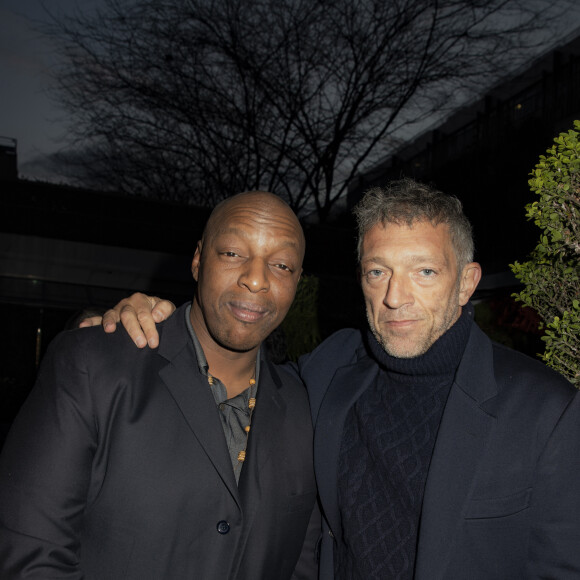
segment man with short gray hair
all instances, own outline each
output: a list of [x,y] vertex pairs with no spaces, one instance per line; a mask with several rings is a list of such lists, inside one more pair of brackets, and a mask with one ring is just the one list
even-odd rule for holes
[[580,497],[576,483],[580,474],[580,396],[567,381],[535,360],[491,342],[473,322],[474,309],[469,300],[481,278],[481,267],[473,261],[472,231],[458,200],[411,180],[404,180],[368,192],[354,210],[358,222],[360,278],[370,331],[343,330],[336,333],[300,361],[299,374],[308,387],[315,430],[315,472],[325,520],[321,560],[321,579],[510,580],[528,578],[578,579],[580,575]]

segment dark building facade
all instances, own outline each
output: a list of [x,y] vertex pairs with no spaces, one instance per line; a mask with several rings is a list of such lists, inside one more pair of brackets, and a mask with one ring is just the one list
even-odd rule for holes
[[84,190],[52,184],[20,180],[9,174],[0,178],[0,311],[5,331],[0,336],[1,367],[0,378],[0,424],[8,424],[34,382],[37,366],[50,340],[60,331],[69,326],[83,309],[103,310],[134,291],[141,290],[168,298],[180,303],[191,298],[194,289],[189,266],[197,243],[210,210]]
[[573,121],[580,118],[580,35],[537,60],[526,70],[494,87],[482,99],[459,111],[435,129],[427,132],[370,171],[362,175],[349,192],[349,206],[353,205],[368,187],[406,176],[429,183],[460,198],[467,214],[474,225],[478,258],[487,274],[506,272],[510,263],[524,259],[535,245],[540,231],[525,219],[525,205],[535,198],[528,185],[529,174],[558,134],[573,128]]

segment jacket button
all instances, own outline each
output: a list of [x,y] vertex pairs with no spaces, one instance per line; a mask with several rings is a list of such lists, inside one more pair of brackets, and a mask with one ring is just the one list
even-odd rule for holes
[[223,521],[219,521],[217,525],[217,529],[218,533],[223,534],[227,534],[230,530],[230,526],[228,522],[221,520]]

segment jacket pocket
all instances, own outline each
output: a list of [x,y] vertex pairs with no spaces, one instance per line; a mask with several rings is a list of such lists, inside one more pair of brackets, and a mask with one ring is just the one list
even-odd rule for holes
[[532,492],[532,488],[527,488],[516,493],[501,497],[495,498],[473,499],[468,503],[465,519],[474,519],[499,518],[513,515],[522,511],[529,507]]

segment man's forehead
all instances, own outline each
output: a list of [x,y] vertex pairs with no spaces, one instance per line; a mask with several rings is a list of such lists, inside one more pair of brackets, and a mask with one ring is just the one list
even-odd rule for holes
[[434,224],[429,221],[417,221],[412,224],[389,222],[380,222],[367,231],[363,238],[361,261],[373,260],[381,256],[382,251],[394,252],[399,255],[404,255],[415,262],[428,257],[442,256],[453,252],[452,240],[448,225],[444,223]]
[[273,203],[270,198],[266,203],[247,203],[247,201],[240,201],[229,203],[217,208],[211,216],[206,226],[207,232],[214,234],[218,232],[231,231],[235,228],[243,229],[248,228],[277,231],[281,229],[287,230],[289,234],[294,234],[300,237],[302,233],[300,223],[290,208],[280,203]]
[[451,233],[448,224],[444,222],[434,223],[428,220],[416,220],[411,223],[401,222],[382,221],[377,223],[368,230],[363,236],[363,243],[370,237],[398,240],[401,239],[407,240],[416,239],[421,235],[435,236],[442,240],[451,240]]
[[279,219],[283,218],[292,221],[297,220],[296,216],[289,206],[279,198],[273,194],[264,192],[246,192],[235,196],[224,201],[216,208],[210,218],[221,221],[240,216],[251,218],[263,215],[275,216]]
[[297,249],[300,245],[300,238],[298,233],[291,229],[288,229],[287,232],[282,232],[273,228],[265,228],[259,232],[247,228],[241,227],[234,222],[228,222],[214,231],[213,239],[233,237],[244,239],[273,239],[279,242],[280,245],[296,247]]

